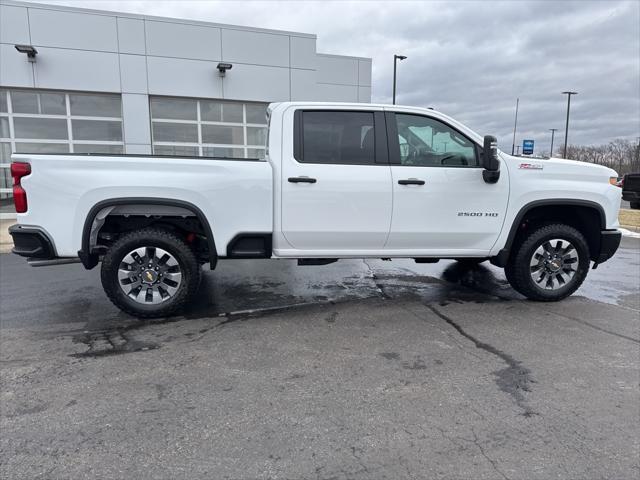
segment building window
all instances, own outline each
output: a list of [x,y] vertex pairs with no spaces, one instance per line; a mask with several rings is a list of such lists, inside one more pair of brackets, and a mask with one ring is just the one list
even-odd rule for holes
[[159,155],[186,156],[210,156],[230,158],[255,158],[264,159],[267,133],[266,104],[200,99],[194,99],[159,97],[150,97],[150,107],[152,123],[153,151]]
[[10,213],[14,210],[11,204],[12,180],[10,174],[10,153],[123,153],[122,110],[120,95],[110,94],[95,94],[9,89],[0,89],[0,213]]

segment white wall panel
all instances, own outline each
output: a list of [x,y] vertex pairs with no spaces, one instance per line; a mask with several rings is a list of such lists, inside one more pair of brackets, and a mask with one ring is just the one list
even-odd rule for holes
[[146,57],[139,55],[130,55],[120,54],[120,66],[121,84],[122,92],[147,94],[147,84]]
[[287,101],[289,98],[289,69],[283,68],[237,64],[228,72],[223,84],[224,98],[242,100],[250,100],[267,102],[276,101]]
[[29,8],[29,18],[32,44],[38,46],[69,48],[115,52],[117,51],[117,33],[115,16],[98,15],[36,8]]
[[371,103],[371,87],[365,86],[359,86],[358,89],[358,96],[357,101],[363,103]]
[[322,84],[318,83],[316,89],[318,101],[327,101],[350,102],[357,102],[358,96],[358,87],[354,85],[348,85]]
[[221,60],[220,28],[175,23],[152,21],[145,21],[146,25],[147,55],[166,56],[189,59],[216,60]]
[[363,86],[371,86],[371,80],[372,64],[371,60],[363,60],[359,59],[358,62],[359,73],[358,76],[358,85]]
[[145,48],[144,20],[124,18],[117,18],[118,36],[119,52],[144,55],[146,53]]
[[291,69],[291,101],[318,101],[316,87],[316,71],[314,70]]
[[124,133],[124,140],[126,143],[141,144],[151,144],[150,124],[149,101],[147,95],[133,94],[122,94],[123,119]]
[[318,82],[325,83],[331,83],[351,85],[358,85],[358,59],[323,55],[319,54],[317,57]]
[[[191,60],[155,57],[147,57],[149,94],[179,96],[199,97],[222,98],[222,93],[221,79],[216,68],[217,62]],[[234,65],[233,73],[239,71]]]
[[230,63],[237,62],[261,65],[267,65],[287,67],[289,64],[289,37],[285,35],[252,32],[237,30],[222,29],[222,46],[223,60]]
[[147,155],[152,153],[151,146],[150,144],[125,144],[125,154],[140,154]]
[[28,87],[34,87],[32,63],[28,62],[27,56],[16,51],[12,44],[0,44],[0,85],[5,86]]
[[0,5],[0,43],[23,44],[30,44],[29,32],[29,28],[26,8],[4,5]]
[[120,91],[120,80],[118,60],[118,55],[114,53],[96,52],[49,48],[39,48],[39,53],[35,67],[36,88],[49,88],[54,89],[116,92]]
[[291,52],[291,67],[294,68],[311,69],[316,70],[316,39],[313,38],[290,36]]

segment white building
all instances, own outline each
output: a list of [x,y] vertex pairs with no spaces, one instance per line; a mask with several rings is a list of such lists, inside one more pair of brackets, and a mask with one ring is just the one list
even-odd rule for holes
[[[39,152],[162,154],[209,156],[254,157],[263,155],[266,129],[265,108],[269,102],[295,100],[371,102],[371,58],[318,54],[315,35],[176,19],[0,0],[0,194],[4,215],[9,209],[11,180],[8,170],[11,152]],[[222,77],[219,69],[231,64]],[[30,59],[29,50],[38,52]]]

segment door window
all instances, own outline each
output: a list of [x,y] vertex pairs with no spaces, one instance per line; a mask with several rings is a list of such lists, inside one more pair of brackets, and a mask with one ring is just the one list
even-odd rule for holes
[[475,144],[467,138],[448,125],[432,118],[422,116],[399,113],[395,115],[398,135],[400,164],[410,166],[449,167],[475,167],[479,165]]
[[296,159],[303,163],[326,164],[349,164],[354,165],[375,164],[374,112],[332,111],[305,111],[302,115],[302,148],[301,157]]

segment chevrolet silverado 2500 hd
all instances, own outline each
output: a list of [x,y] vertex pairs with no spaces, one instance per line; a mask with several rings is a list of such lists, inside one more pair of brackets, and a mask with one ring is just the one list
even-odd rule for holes
[[169,315],[188,302],[197,293],[202,263],[214,268],[219,260],[258,258],[298,259],[300,265],[322,265],[344,258],[412,258],[424,264],[446,258],[477,262],[488,260],[505,269],[507,279],[515,289],[534,301],[555,301],[572,294],[584,281],[590,265],[607,261],[621,242],[617,217],[621,199],[620,189],[611,184],[617,172],[605,167],[566,160],[513,157],[497,149],[495,137],[481,137],[457,121],[435,110],[385,105],[289,102],[270,104],[266,159],[174,158],[150,155],[13,155],[12,171],[18,224],[10,228],[17,254],[27,257],[32,266],[80,261],[88,270],[101,262],[101,280],[108,297],[122,310],[140,317]]

